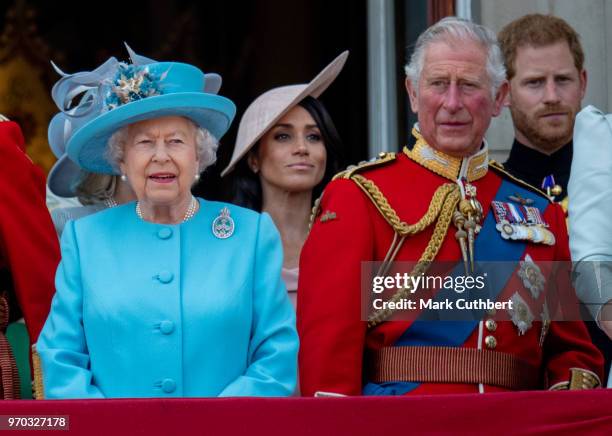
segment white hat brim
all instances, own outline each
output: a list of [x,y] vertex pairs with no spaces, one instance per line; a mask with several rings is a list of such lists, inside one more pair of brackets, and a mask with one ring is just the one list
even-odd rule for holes
[[236,142],[230,162],[221,173],[221,178],[232,171],[237,163],[245,156],[258,140],[288,112],[307,96],[317,98],[331,85],[343,68],[350,52],[345,50],[328,65],[308,84],[292,85],[272,89],[257,97],[246,110],[241,119],[238,130]]

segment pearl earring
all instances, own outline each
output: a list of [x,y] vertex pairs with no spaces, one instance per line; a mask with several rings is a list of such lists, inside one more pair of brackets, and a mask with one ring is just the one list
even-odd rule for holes
[[127,180],[127,176],[125,174],[121,174],[120,179],[124,182],[128,181]]
[[195,180],[198,181],[200,180],[200,175],[201,174],[197,173],[195,175]]

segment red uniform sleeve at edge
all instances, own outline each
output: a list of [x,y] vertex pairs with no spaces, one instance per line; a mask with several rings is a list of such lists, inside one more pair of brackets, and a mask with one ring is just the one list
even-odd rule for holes
[[299,356],[300,388],[303,395],[310,396],[317,391],[333,392],[348,395],[360,395],[362,387],[362,363],[367,322],[361,321],[361,294],[360,287],[361,261],[372,259],[374,235],[367,198],[351,180],[337,180],[330,184],[323,195],[321,206],[321,214],[328,212],[336,214],[336,218],[321,222],[319,214],[301,253],[297,311],[298,331],[301,343]]
[[0,203],[0,247],[3,265],[9,269],[14,287],[14,294],[24,315],[31,343],[35,342],[48,314],[54,290],[54,274],[60,259],[57,237],[45,203],[44,175],[29,159],[15,142],[22,137],[16,124],[4,121],[0,126],[0,191],[3,199]]

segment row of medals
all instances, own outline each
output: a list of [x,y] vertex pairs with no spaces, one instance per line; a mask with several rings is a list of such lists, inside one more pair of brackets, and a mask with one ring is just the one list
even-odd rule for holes
[[547,229],[547,225],[544,221],[538,208],[527,205],[533,200],[520,198],[517,194],[508,198],[519,205],[495,201],[492,204],[495,218],[497,222],[496,228],[504,239],[519,240],[524,240],[551,245],[555,245],[555,238],[553,233]]
[[[455,236],[460,246],[466,272],[474,272],[474,250],[475,236],[480,232],[483,215],[483,207],[476,198],[476,187],[469,183],[462,181],[463,194],[457,209],[453,215],[453,223],[457,229]],[[547,227],[542,218],[539,211],[536,207],[526,207],[522,205],[526,218],[519,215],[513,218],[511,213],[500,213],[497,209],[495,215],[497,223],[496,228],[504,239],[529,241],[551,245],[555,245],[555,236]],[[499,209],[505,210],[504,203],[500,202],[493,202],[498,203]],[[512,209],[517,208],[508,204]]]

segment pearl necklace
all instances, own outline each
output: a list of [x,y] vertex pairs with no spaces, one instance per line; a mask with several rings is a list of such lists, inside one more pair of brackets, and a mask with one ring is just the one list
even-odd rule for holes
[[[181,222],[185,222],[189,220],[194,216],[197,211],[199,203],[198,202],[194,196],[192,194],[190,204]],[[140,204],[140,202],[136,202],[136,214],[137,214],[139,218],[144,220],[141,209]]]
[[105,204],[107,208],[111,208],[119,206],[118,205],[118,204],[113,196],[110,196],[104,200],[104,204]]

